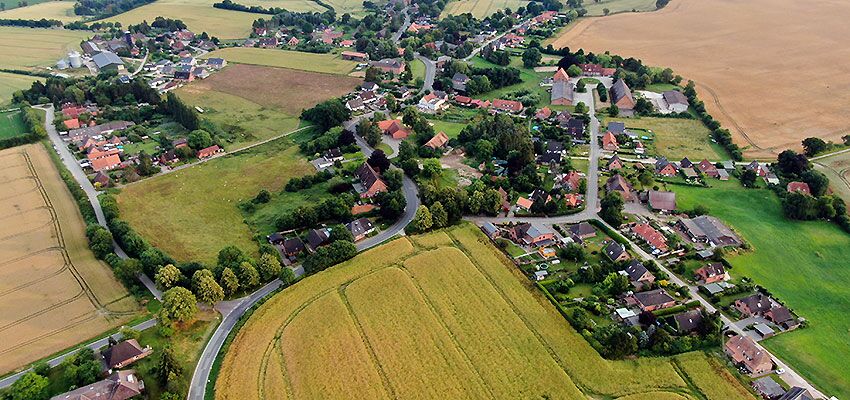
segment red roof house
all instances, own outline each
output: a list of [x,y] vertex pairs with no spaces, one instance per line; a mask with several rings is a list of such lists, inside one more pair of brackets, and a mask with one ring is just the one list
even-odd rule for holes
[[559,81],[568,82],[570,78],[569,76],[563,68],[559,68],[557,72],[553,75],[553,81],[557,82]]
[[498,99],[494,99],[492,102],[492,106],[498,110],[516,113],[520,112],[524,109],[523,104],[517,101]]
[[608,131],[603,135],[602,140],[603,150],[610,151],[617,151],[619,148],[616,138],[612,132]]
[[796,192],[802,193],[807,195],[811,195],[811,191],[809,185],[805,182],[800,182],[794,181],[796,182],[789,182],[787,186],[787,191],[791,193]]
[[410,132],[399,120],[394,119],[390,120],[386,120],[378,122],[378,126],[382,133],[390,136],[394,139],[401,140],[406,139],[410,134]]
[[198,151],[197,156],[200,159],[208,158],[218,153],[223,152],[223,149],[219,147],[221,146],[215,145],[202,149]]
[[440,148],[444,146],[448,143],[449,139],[445,133],[441,131],[431,138],[428,142],[423,145],[434,149]]

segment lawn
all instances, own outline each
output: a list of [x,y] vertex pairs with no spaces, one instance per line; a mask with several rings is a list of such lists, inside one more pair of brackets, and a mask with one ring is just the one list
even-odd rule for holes
[[425,66],[423,62],[417,59],[409,63],[414,82],[419,78],[424,81],[425,77]]
[[276,7],[283,8],[289,11],[296,12],[317,12],[321,13],[327,11],[327,8],[323,7],[314,1],[310,0],[245,0],[238,3],[250,6],[261,6],[267,8]]
[[842,398],[850,396],[850,366],[846,362],[850,355],[846,334],[850,328],[850,317],[846,312],[850,307],[850,298],[847,294],[847,288],[850,283],[850,271],[847,267],[847,250],[850,246],[850,236],[832,224],[825,222],[797,222],[784,219],[779,199],[767,189],[743,189],[736,180],[726,182],[712,181],[712,189],[669,185],[677,194],[677,201],[681,209],[689,209],[698,204],[707,205],[711,214],[720,218],[733,227],[751,244],[754,250],[728,259],[733,266],[732,274],[736,276],[746,275],[776,295],[798,314],[809,321],[810,326],[763,342],[771,350],[826,393]]
[[0,113],[0,139],[8,138],[25,134],[27,130],[20,111],[12,111]]
[[342,178],[335,178],[330,181],[315,185],[308,189],[304,189],[297,192],[277,191],[270,190],[272,194],[271,200],[265,204],[258,205],[254,211],[246,214],[245,219],[253,233],[265,236],[277,231],[276,226],[276,220],[283,213],[291,212],[300,207],[305,206],[311,206],[319,203],[333,196],[329,191],[332,186],[342,182]]
[[[551,77],[553,73],[538,73],[531,69],[524,68],[520,57],[511,57],[511,61],[510,66],[514,67],[520,70],[521,83],[497,89],[491,91],[475,97],[482,99],[489,100],[501,98],[507,93],[526,89],[539,95],[540,101],[537,106],[539,108],[549,106],[554,109],[561,110],[566,107],[560,106],[550,106],[550,95],[546,87],[541,87],[539,84],[544,78]],[[476,57],[471,60],[473,66],[485,68],[500,67],[480,57]]]
[[178,18],[187,24],[188,28],[197,33],[205,32],[220,39],[231,39],[248,37],[254,20],[261,18],[268,18],[267,15],[212,8],[213,0],[160,0],[155,2],[106,19],[105,21],[119,22],[124,26],[141,23],[143,21],[151,22],[158,16]]
[[[605,117],[602,123],[603,130],[608,122],[615,121],[625,122],[627,128],[650,130],[655,136],[654,141],[645,143],[650,151],[654,145],[654,152],[671,160],[679,160],[685,157],[695,160],[700,160],[704,158],[715,161],[729,159],[728,155],[717,145],[711,142],[709,130],[699,120],[685,119],[647,117],[621,118],[611,118]],[[638,131],[639,136],[643,134]]]
[[122,215],[142,236],[177,259],[183,261],[193,260],[213,264],[220,249],[229,245],[234,245],[255,254],[258,246],[252,239],[252,233],[237,206],[241,201],[253,198],[263,187],[273,192],[280,190],[289,178],[314,172],[313,168],[300,154],[289,138],[282,138],[235,154],[229,155],[182,170],[145,180],[126,186],[117,197]]
[[529,1],[513,0],[487,0],[483,1],[471,0],[456,0],[448,2],[442,15],[457,15],[465,13],[469,13],[478,18],[484,18],[489,16],[499,10],[503,10],[508,7],[514,11],[518,8],[526,5]]
[[[70,50],[80,50],[79,42],[92,36],[90,31],[78,31],[59,29],[41,29],[10,27],[0,27],[0,68],[26,69],[30,67],[53,65]],[[5,73],[0,82],[6,80]]]
[[656,83],[646,86],[645,90],[660,93],[667,91],[677,90],[682,88],[674,84],[664,83]]
[[587,11],[589,16],[600,16],[604,15],[604,9],[608,9],[610,14],[622,12],[631,12],[632,10],[641,11],[653,11],[657,9],[655,8],[656,0],[602,0],[598,1],[586,1],[583,6]]
[[[443,231],[451,237],[401,238],[365,252],[347,262],[310,277],[274,296],[256,311],[240,331],[224,359],[215,388],[215,398],[437,398],[613,398],[630,395],[634,398],[673,398],[671,394],[681,394],[688,398],[705,398],[695,387],[688,385],[669,357],[621,361],[604,361],[566,321],[515,266],[504,257],[476,227],[466,224]],[[733,392],[744,390],[737,382],[718,382]],[[698,368],[711,368],[707,361],[696,360]]]
[[346,75],[356,67],[357,63],[353,61],[343,60],[339,55],[327,54],[320,54],[274,49],[232,47],[217,50],[206,54],[203,58],[216,57],[225,58],[228,62],[285,68],[324,73]]
[[0,19],[16,19],[39,20],[43,18],[48,19],[58,20],[64,23],[74,22],[83,18],[74,14],[74,1],[49,1],[23,7],[19,7],[0,12]]

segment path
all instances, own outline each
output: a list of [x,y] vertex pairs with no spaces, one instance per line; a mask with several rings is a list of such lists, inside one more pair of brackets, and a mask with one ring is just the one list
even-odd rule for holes
[[427,58],[422,56],[417,53],[415,58],[420,61],[425,65],[425,75],[423,87],[421,88],[420,92],[429,91],[433,91],[433,84],[435,79],[437,66],[435,62]]

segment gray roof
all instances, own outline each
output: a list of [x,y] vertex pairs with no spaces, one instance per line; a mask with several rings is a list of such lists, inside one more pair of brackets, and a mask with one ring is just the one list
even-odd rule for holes
[[614,260],[622,255],[626,250],[624,246],[616,241],[613,241],[607,245],[604,250],[605,254],[612,260]]
[[716,218],[705,215],[690,219],[683,219],[682,222],[691,235],[698,237],[704,237],[716,246],[728,246],[732,245],[736,246],[741,244],[740,239],[725,225]]
[[674,316],[679,332],[690,332],[695,330],[699,327],[702,322],[702,312],[698,309],[694,309]]
[[671,91],[666,91],[662,93],[663,98],[667,103],[671,105],[676,104],[688,105],[688,99],[682,93],[678,91],[673,90]]
[[494,234],[498,232],[498,228],[493,224],[489,222],[485,222],[481,227],[481,228],[487,235],[492,237]]
[[723,292],[724,288],[717,283],[712,283],[710,284],[704,285],[703,287],[710,295],[714,295]]
[[623,134],[625,131],[625,124],[622,122],[609,122],[607,126],[607,131],[614,133],[612,134],[618,135]]
[[673,298],[662,289],[657,289],[655,290],[647,291],[634,294],[634,297],[642,306],[659,305],[676,300]]
[[777,400],[814,400],[814,397],[806,390],[802,388],[794,386],[790,389],[781,397]]
[[596,233],[595,228],[587,222],[580,222],[580,223],[569,226],[569,231],[574,234],[580,236],[590,235]]
[[770,376],[766,376],[756,380],[751,383],[753,387],[757,393],[768,398],[775,398],[781,396],[785,394],[785,390],[774,380]]
[[464,83],[468,81],[469,79],[467,75],[457,72],[453,75],[452,80],[455,81],[456,81]]
[[612,95],[612,103],[619,102],[622,98],[626,97],[634,101],[634,98],[631,91],[623,79],[618,79],[613,85],[611,89]]
[[124,65],[124,62],[114,53],[105,51],[95,55],[92,59],[95,63],[99,69],[112,65]]
[[352,234],[352,235],[356,237],[365,234],[370,231],[374,229],[372,222],[366,218],[361,218],[348,223],[346,226]]
[[632,282],[636,281],[649,271],[643,264],[636,260],[633,260],[628,266],[625,271],[629,278]]

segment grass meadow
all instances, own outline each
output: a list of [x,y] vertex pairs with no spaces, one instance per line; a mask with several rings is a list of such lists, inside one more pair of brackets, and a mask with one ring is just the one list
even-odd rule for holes
[[650,130],[654,133],[654,141],[648,144],[655,147],[655,152],[659,155],[664,156],[671,160],[680,160],[685,157],[695,160],[721,160],[729,158],[721,147],[711,142],[710,136],[711,132],[697,119],[682,119],[647,117],[619,118],[611,118],[605,117],[602,123],[603,130],[608,122],[616,121],[625,123],[627,128]]
[[[11,27],[0,27],[0,68],[25,69],[33,67],[54,65],[56,61],[65,56],[68,51],[75,49],[79,51],[79,42],[87,38],[92,34],[87,31],[79,31],[56,29],[42,29]],[[0,78],[0,82],[8,79],[4,75]]]
[[[544,79],[553,75],[553,73],[547,72],[542,73],[536,72],[532,69],[525,68],[520,57],[511,57],[511,61],[510,66],[520,70],[521,83],[516,84],[490,91],[474,97],[487,100],[502,98],[508,93],[523,90],[527,90],[538,95],[540,100],[536,107],[541,108],[547,106],[558,111],[568,108],[565,106],[551,106],[551,96],[547,87],[541,87],[540,82]],[[474,57],[471,61],[473,66],[487,68],[499,67],[497,65],[480,57]]]
[[840,397],[850,397],[850,381],[844,378],[850,375],[850,366],[845,362],[850,356],[847,333],[850,328],[850,317],[846,312],[850,307],[850,298],[847,294],[847,288],[850,284],[847,251],[850,246],[850,236],[833,224],[820,221],[803,222],[787,220],[782,213],[780,201],[771,191],[764,189],[744,189],[736,179],[725,182],[711,180],[712,189],[669,185],[677,194],[677,201],[681,209],[690,209],[699,203],[707,206],[712,214],[729,224],[752,245],[753,250],[730,258],[733,275],[749,277],[775,294],[790,308],[809,322],[809,327],[774,337],[762,343],[826,393]]
[[[353,396],[364,399],[449,397],[454,398],[596,398],[665,399],[706,398],[694,385],[688,383],[670,358],[653,358],[625,361],[604,361],[518,270],[473,226],[467,224],[428,234],[401,238],[365,252],[347,262],[310,277],[276,295],[257,310],[246,323],[226,353],[216,385],[216,399],[257,398],[348,398]],[[719,382],[732,392],[745,391],[737,382]],[[696,360],[696,367],[708,372],[712,366],[705,360]]]
[[41,78],[25,75],[5,73],[0,72],[0,106],[6,105],[11,103],[13,93],[22,90],[30,88],[32,83],[37,80],[41,80]]
[[587,16],[601,16],[605,15],[604,10],[607,8],[610,14],[625,12],[631,12],[634,10],[639,12],[656,10],[656,0],[603,0],[597,1],[593,0],[584,2],[583,7],[588,11]]
[[74,14],[74,6],[75,2],[71,1],[49,1],[23,7],[19,7],[0,12],[0,19],[16,19],[39,20],[43,18],[48,19],[52,19],[61,21],[65,23],[73,22],[81,19],[81,17]]
[[340,56],[331,54],[320,54],[274,49],[231,47],[214,51],[207,54],[203,58],[216,57],[225,58],[228,62],[273,67],[293,69],[311,72],[345,75],[351,72],[357,64],[353,61],[343,60]]
[[478,18],[484,18],[489,16],[499,10],[503,10],[509,8],[514,11],[518,8],[526,5],[529,1],[515,0],[455,0],[448,2],[442,16],[449,15],[456,15],[466,13],[470,13]]
[[265,15],[246,12],[218,9],[211,7],[215,0],[160,0],[153,3],[139,7],[116,16],[105,19],[105,21],[119,22],[123,25],[137,24],[146,21],[151,22],[158,16],[178,18],[187,24],[188,28],[197,33],[205,32],[220,39],[230,39],[245,38],[249,35],[253,21]]
[[0,113],[0,139],[2,139],[22,135],[26,133],[27,129],[20,111],[12,111],[8,112],[4,112]]

